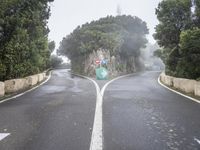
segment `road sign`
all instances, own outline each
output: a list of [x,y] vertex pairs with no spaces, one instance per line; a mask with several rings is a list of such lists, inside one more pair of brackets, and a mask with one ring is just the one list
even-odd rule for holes
[[105,59],[104,58],[101,62],[101,64],[107,64],[109,62]]
[[97,80],[107,80],[108,78],[108,72],[106,68],[102,67],[101,67],[97,69],[96,70],[96,76]]
[[95,62],[96,64],[100,64],[102,62],[100,60],[96,60]]

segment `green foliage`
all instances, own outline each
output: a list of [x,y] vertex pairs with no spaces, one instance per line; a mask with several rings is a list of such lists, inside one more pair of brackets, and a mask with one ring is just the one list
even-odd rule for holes
[[178,46],[180,38],[180,35],[181,31],[189,28],[191,24],[191,0],[165,0],[161,2],[160,2],[157,9],[156,10],[156,14],[158,19],[160,23],[156,27],[156,34],[154,34],[154,37],[157,41],[160,46],[166,48],[173,48]]
[[52,41],[48,43],[48,47],[50,51],[51,54],[55,49],[55,41]]
[[2,71],[0,76],[0,80],[4,80],[14,78],[22,77],[43,71],[48,67],[49,63],[50,52],[48,48],[48,39],[47,37],[48,33],[47,20],[49,17],[49,13],[50,9],[49,8],[48,3],[54,1],[52,0],[2,0],[0,7],[0,61],[2,66],[5,66],[0,70],[4,70]]
[[187,30],[181,33],[180,48],[179,53],[180,55],[176,70],[177,70],[176,73],[177,76],[189,78],[196,79],[200,77],[200,39],[200,29],[196,28],[195,29]]
[[[147,42],[145,35],[149,33],[145,22],[143,22],[140,18],[136,17],[128,16],[122,15],[124,16],[116,16],[118,17],[109,16],[105,18],[101,18],[100,20],[94,21],[85,24],[76,28],[72,33],[63,39],[58,50],[58,54],[62,55],[66,55],[71,60],[72,64],[72,69],[74,68],[80,72],[84,72],[76,64],[81,63],[81,61],[85,60],[89,54],[101,48],[105,50],[109,50],[111,54],[115,56],[119,55],[125,59],[133,56],[138,57],[140,54],[140,48],[144,47]],[[79,58],[77,61],[77,57]],[[84,67],[81,68],[84,69]]]
[[194,18],[195,27],[196,25],[199,29],[200,27],[200,1],[198,0],[194,0],[195,6],[195,12],[194,16],[195,20]]
[[53,68],[57,68],[60,64],[61,66],[62,61],[63,62],[62,58],[60,58],[56,55],[52,55],[50,59],[50,66]]
[[200,1],[196,0],[194,1],[195,7],[195,12],[193,15],[191,11],[192,4],[191,0],[165,0],[161,2],[156,10],[157,17],[160,22],[160,24],[156,26],[156,33],[154,37],[158,42],[158,44],[164,49],[160,50],[157,50],[154,54],[162,59],[166,66],[166,74],[174,76],[192,79],[196,79],[200,77],[200,68],[198,64],[200,64],[200,28],[199,30],[200,24]]

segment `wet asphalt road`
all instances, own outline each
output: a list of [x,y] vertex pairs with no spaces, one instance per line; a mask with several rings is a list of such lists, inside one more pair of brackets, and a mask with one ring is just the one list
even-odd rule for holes
[[66,70],[58,70],[53,72],[50,80],[39,88],[16,99],[0,104],[0,133],[4,133],[7,132],[12,134],[1,141],[0,142],[0,150],[89,150],[91,135],[95,110],[96,96],[96,89],[92,82],[88,80],[76,77],[72,79],[70,75]]
[[103,107],[103,122],[104,144],[104,150],[200,150],[200,144],[194,139],[200,139],[200,105],[192,101],[174,93],[164,88],[158,84],[157,79],[160,73],[150,72],[143,73],[137,74],[124,78],[120,79],[112,83],[105,91]]
[[[200,138],[200,105],[194,102],[165,89],[156,82],[160,73],[152,72],[144,72],[120,79],[110,84],[106,89],[103,100],[103,142],[104,150],[200,150],[200,144],[195,140]],[[93,123],[95,114],[96,96],[96,91],[95,87],[91,81],[77,77],[71,78],[70,73],[66,70],[55,70],[52,74],[51,79],[46,83],[35,90],[16,99],[0,104],[0,133],[11,133],[11,135],[0,141],[0,150],[89,150]],[[102,88],[105,81],[97,81]]]

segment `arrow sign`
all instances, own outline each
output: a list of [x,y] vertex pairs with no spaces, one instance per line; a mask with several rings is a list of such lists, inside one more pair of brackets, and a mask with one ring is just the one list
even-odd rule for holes
[[96,70],[96,76],[97,80],[107,80],[108,78],[108,72],[106,68],[102,67],[98,68]]
[[101,64],[102,63],[103,64],[107,64],[108,62],[106,59],[102,60]]
[[106,70],[103,70],[101,73],[102,78],[106,78],[106,77],[108,74]]
[[9,133],[0,133],[0,141],[4,139],[5,138],[11,134]]

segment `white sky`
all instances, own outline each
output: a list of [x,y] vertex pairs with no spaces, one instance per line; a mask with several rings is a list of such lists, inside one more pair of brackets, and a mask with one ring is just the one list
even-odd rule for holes
[[107,15],[111,15],[116,16],[117,8],[118,4],[121,8],[123,14],[129,15],[136,16],[140,17],[142,20],[146,22],[150,32],[150,34],[148,37],[149,42],[154,43],[155,43],[154,39],[153,39],[152,35],[155,31],[154,28],[158,22],[155,13],[155,9],[158,5],[158,3],[162,0],[54,0],[54,1],[51,5],[51,16],[49,21],[49,25],[50,31],[49,38],[50,40],[54,40],[56,42],[56,46],[58,49],[59,45],[59,44],[63,37],[64,37],[72,32],[77,26],[93,20],[97,20],[102,17],[106,17]]

